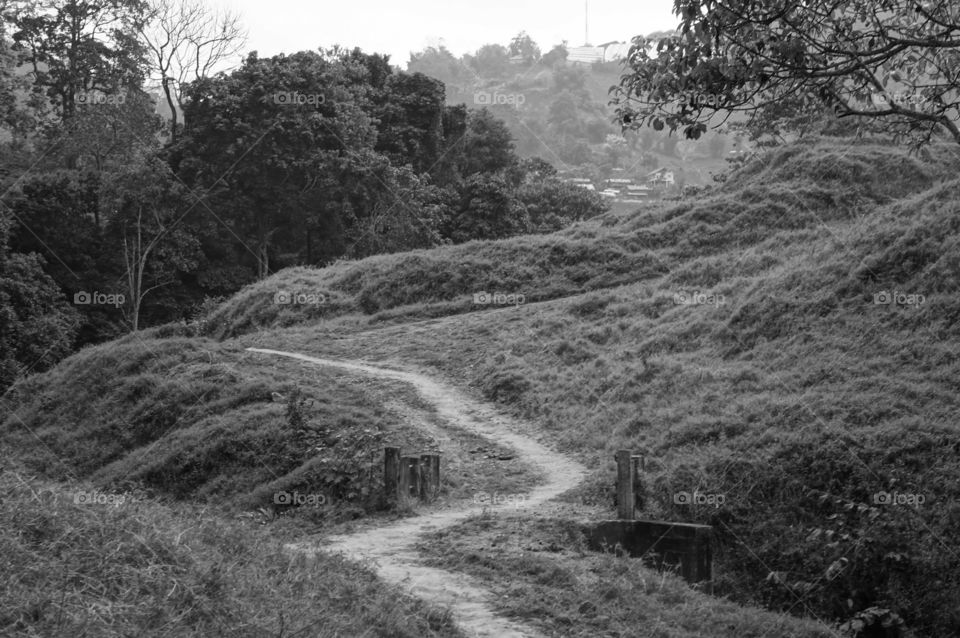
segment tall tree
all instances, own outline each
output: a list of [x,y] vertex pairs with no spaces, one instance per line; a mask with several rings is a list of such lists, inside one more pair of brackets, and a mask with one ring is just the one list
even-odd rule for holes
[[366,181],[370,199],[362,209],[362,216],[354,222],[348,232],[349,249],[345,252],[349,257],[360,258],[375,254],[432,247],[441,243],[440,225],[448,215],[447,201],[442,190],[429,184],[408,167],[397,168],[390,165],[386,157],[373,154],[370,169],[374,171],[375,179]]
[[522,31],[512,39],[508,50],[510,56],[521,56],[525,64],[530,65],[534,64],[541,59],[541,51],[539,47],[535,42],[525,31]]
[[91,100],[77,105],[74,115],[47,133],[57,139],[57,148],[62,155],[76,159],[76,167],[81,170],[90,170],[98,173],[122,169],[142,155],[157,150],[159,143],[157,136],[163,124],[155,112],[153,97],[138,89],[129,89],[115,99],[98,93],[100,100]]
[[[885,0],[876,4],[854,0],[776,0],[744,3],[739,0],[678,0],[675,11],[681,20],[677,33],[658,41],[654,57],[649,38],[635,37],[628,65],[614,98],[619,117],[628,127],[651,125],[656,129],[682,130],[687,137],[697,138],[715,116],[725,117],[734,112],[765,113],[792,99],[793,109],[783,117],[828,108],[842,118],[854,117],[919,145],[945,134],[960,144],[960,75],[960,15],[955,4],[920,0]],[[681,96],[705,96],[706,100],[677,99]]]
[[114,245],[113,250],[122,260],[121,270],[129,309],[128,321],[132,331],[139,331],[144,303],[150,293],[177,282],[181,274],[193,272],[198,266],[201,252],[198,239],[183,222],[192,207],[182,185],[174,179],[167,166],[155,158],[148,158],[124,171],[111,176],[103,191],[101,199],[109,217],[107,237]]
[[228,70],[234,61],[239,62],[238,56],[246,42],[247,35],[242,27],[239,15],[230,11],[220,11],[210,7],[199,0],[149,0],[149,10],[139,32],[149,52],[150,67],[155,80],[159,81],[163,96],[171,115],[169,134],[172,142],[176,142],[179,114],[183,108],[182,88],[186,83],[209,76],[216,71]]
[[574,222],[594,217],[607,211],[609,206],[598,193],[589,191],[572,184],[562,181],[554,176],[526,181],[517,191],[517,198],[524,205],[529,222],[529,226],[525,232],[543,233],[556,231]]
[[12,218],[0,207],[0,393],[4,392],[14,381],[28,373],[45,371],[71,352],[79,324],[79,313],[66,302],[56,283],[44,271],[42,258],[35,254],[10,253],[7,244]]
[[[252,52],[240,68],[228,75],[198,80],[190,85],[185,104],[186,127],[173,153],[173,167],[192,186],[209,197],[210,205],[255,258],[258,277],[268,276],[274,237],[286,227],[304,227],[308,202],[324,184],[325,177],[339,172],[359,150],[371,148],[375,141],[375,131],[366,102],[367,89],[348,80],[350,76],[363,75],[352,62],[324,57],[311,51],[261,60]],[[329,184],[332,190],[326,194],[325,202],[346,200],[347,194],[335,184]]]
[[9,240],[11,251],[25,254],[36,253],[44,257],[46,270],[66,294],[70,295],[104,283],[97,279],[100,258],[103,253],[98,220],[100,178],[96,174],[63,170],[26,175],[5,199],[5,203],[18,222],[11,232]]
[[555,46],[540,59],[543,65],[550,68],[562,68],[568,58],[567,43],[565,40],[563,43]]
[[429,172],[435,165],[440,156],[442,141],[442,118],[444,106],[444,88],[441,82],[420,73],[399,73],[388,76],[384,82],[381,103],[374,113],[379,120],[376,150],[386,154],[397,165],[411,164],[417,173]]
[[507,48],[498,44],[488,44],[481,47],[474,56],[464,56],[465,60],[478,76],[485,78],[501,78],[506,74],[509,68],[509,54]]
[[429,47],[420,52],[411,52],[410,59],[407,64],[407,71],[411,73],[419,72],[425,75],[439,80],[444,83],[448,97],[452,98],[457,95],[475,80],[475,73],[467,67],[463,61],[455,56],[442,45],[438,47]]
[[[15,1],[13,42],[30,68],[35,96],[46,96],[47,108],[36,107],[39,114],[38,129],[52,142],[69,141],[48,155],[67,168],[77,168],[92,135],[102,141],[114,134],[105,128],[100,116],[108,112],[107,105],[117,107],[110,116],[114,124],[124,128],[133,123],[145,123],[145,101],[136,98],[141,92],[146,65],[145,49],[137,37],[146,7],[142,0],[30,0]],[[132,132],[124,130],[118,136],[134,139],[145,135],[142,129],[136,127]],[[101,152],[111,143],[96,144]],[[82,122],[92,116],[94,122]]]
[[15,18],[13,3],[9,0],[0,0],[0,127],[12,138],[14,133],[22,129],[23,121],[23,111],[19,104],[18,95],[26,93],[29,88],[29,80],[27,76],[17,71],[21,61],[19,52],[13,49],[9,26]]
[[41,2],[18,2],[14,20],[14,42],[26,50],[26,58],[32,68],[35,85],[45,90],[61,118],[67,119],[75,114],[78,99],[91,90],[114,95],[124,90],[142,86],[146,65],[145,48],[138,38],[147,8],[143,0],[45,0]]
[[529,228],[529,220],[525,208],[514,196],[513,192],[503,175],[475,174],[468,177],[460,191],[460,200],[456,211],[444,225],[443,230],[444,236],[456,244],[474,239],[499,239],[522,233]]
[[485,108],[477,110],[468,110],[466,131],[462,139],[462,152],[460,168],[460,175],[467,176],[480,173],[495,173],[508,168],[518,160],[514,153],[512,135],[504,123],[496,118]]

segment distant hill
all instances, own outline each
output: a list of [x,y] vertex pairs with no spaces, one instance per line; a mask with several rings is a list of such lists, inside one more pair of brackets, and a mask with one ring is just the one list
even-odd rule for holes
[[[695,141],[681,141],[677,135],[670,136],[667,131],[630,131],[624,136],[610,103],[610,87],[619,83],[623,50],[627,43],[608,43],[602,47],[557,47],[536,61],[508,57],[504,50],[497,59],[492,44],[480,51],[486,55],[456,57],[445,49],[430,49],[413,54],[407,65],[408,72],[420,72],[445,82],[448,104],[465,104],[474,108],[486,107],[506,123],[516,142],[517,152],[523,157],[540,156],[560,169],[601,180],[611,177],[614,168],[635,176],[664,165],[677,169],[684,183],[698,185],[711,184],[711,175],[726,170],[724,159],[731,150],[746,148],[746,143],[713,131]],[[719,137],[720,141],[711,146],[711,137]]]

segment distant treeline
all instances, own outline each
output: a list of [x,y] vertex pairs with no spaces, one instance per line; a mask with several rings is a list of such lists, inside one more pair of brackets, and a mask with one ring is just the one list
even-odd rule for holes
[[[203,306],[281,268],[466,241],[553,230],[606,210],[599,196],[562,182],[546,160],[518,158],[508,129],[486,109],[446,104],[444,84],[433,78],[392,68],[387,56],[340,48],[263,58],[252,52],[229,73],[196,74],[178,85],[170,69],[157,62],[149,24],[158,17],[140,2],[90,3],[69,0],[52,9],[31,1],[0,5],[0,235],[0,389],[25,372],[43,370],[79,346],[112,338],[129,330],[194,316]],[[163,102],[175,105],[176,120],[158,116],[147,78],[163,74]],[[108,22],[114,31],[97,31]]]

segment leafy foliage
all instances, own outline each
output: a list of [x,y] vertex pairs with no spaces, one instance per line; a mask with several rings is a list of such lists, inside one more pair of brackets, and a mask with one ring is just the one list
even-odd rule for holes
[[739,112],[753,113],[774,136],[782,123],[798,129],[798,118],[831,111],[841,118],[858,117],[864,124],[920,145],[945,135],[960,143],[960,93],[955,75],[948,71],[959,64],[960,15],[954,5],[910,0],[890,0],[875,6],[852,0],[796,3],[788,0],[761,3],[720,0],[686,0],[675,6],[680,22],[676,33],[658,39],[634,38],[628,68],[615,92],[618,116],[627,127],[651,126],[655,129],[682,130],[684,137],[698,139],[713,118]]
[[7,254],[0,243],[0,336],[0,392],[4,391],[19,377],[31,372],[41,372],[51,367],[70,352],[80,323],[78,311],[64,302],[54,281],[43,272],[43,260],[35,254]]

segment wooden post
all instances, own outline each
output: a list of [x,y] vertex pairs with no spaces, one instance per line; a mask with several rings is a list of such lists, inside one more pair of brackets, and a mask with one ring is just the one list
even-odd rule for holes
[[424,501],[432,501],[438,496],[440,487],[440,456],[436,454],[422,454],[420,458],[421,482],[420,499]]
[[411,498],[418,498],[420,491],[420,458],[416,456],[401,456],[399,488],[400,498],[403,502],[409,502]]
[[391,502],[396,502],[399,496],[398,485],[400,473],[400,463],[401,449],[398,447],[385,447],[384,452],[384,491],[386,499]]
[[631,455],[633,482],[634,500],[636,510],[644,510],[644,489],[642,475],[645,468],[645,460],[643,455]]
[[630,450],[621,450],[616,453],[615,458],[617,465],[617,480],[616,484],[617,502],[617,518],[623,520],[633,520],[635,506],[633,488],[634,484],[633,469]]

